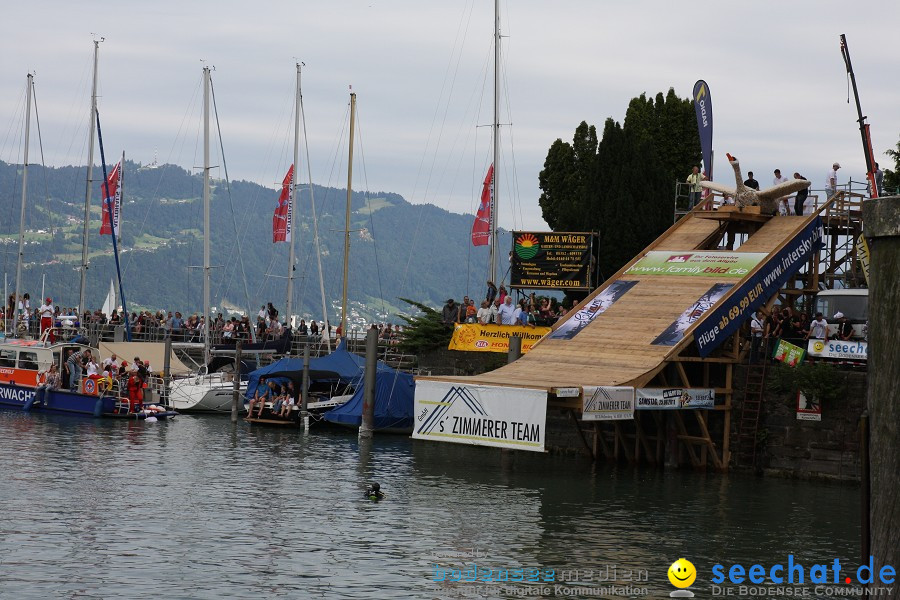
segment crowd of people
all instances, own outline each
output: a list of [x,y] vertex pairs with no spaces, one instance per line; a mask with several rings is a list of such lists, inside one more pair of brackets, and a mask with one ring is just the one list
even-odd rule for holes
[[757,362],[765,351],[774,349],[781,339],[802,347],[806,347],[806,341],[812,339],[827,341],[832,338],[847,341],[866,336],[864,327],[862,336],[857,335],[851,322],[842,312],[838,312],[833,316],[837,326],[833,336],[829,328],[829,324],[822,312],[816,312],[813,319],[805,312],[786,306],[766,316],[762,310],[758,310],[750,322],[751,348],[750,362]]
[[497,287],[492,281],[488,281],[485,298],[477,308],[475,300],[465,296],[460,305],[452,298],[448,299],[441,312],[442,323],[449,329],[453,329],[454,325],[460,323],[481,324],[547,326],[551,326],[566,313],[566,308],[554,298],[536,296],[534,292],[515,301],[503,285]]

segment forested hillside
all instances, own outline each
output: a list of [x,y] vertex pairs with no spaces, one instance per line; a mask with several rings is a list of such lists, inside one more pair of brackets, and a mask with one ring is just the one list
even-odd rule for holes
[[[470,247],[471,215],[453,214],[432,205],[412,205],[395,193],[354,192],[352,201],[349,299],[367,306],[370,314],[409,309],[397,298],[408,297],[439,307],[449,296],[482,295],[487,271],[487,247]],[[202,264],[202,177],[170,164],[146,170],[128,161],[125,168],[123,218],[120,251],[126,298],[130,306],[196,312],[202,307],[202,269],[193,268]],[[224,181],[215,180],[211,202],[212,306],[247,307],[239,258],[242,258],[251,305],[256,308],[268,300],[284,310],[288,267],[288,244],[272,244],[272,215],[277,202],[277,191],[244,181],[232,182],[230,192]],[[46,293],[62,306],[77,305],[79,290],[86,167],[45,168],[29,166],[23,289],[38,299],[44,276]],[[340,300],[346,190],[313,186],[318,215],[322,263],[329,317],[336,320]],[[314,251],[309,188],[299,189],[294,312],[321,317],[319,281]],[[0,163],[0,241],[10,294],[14,290],[21,193],[21,166]],[[100,307],[115,273],[111,237],[99,235],[101,170],[95,167],[87,306]],[[511,248],[508,234],[501,234],[500,249]]]

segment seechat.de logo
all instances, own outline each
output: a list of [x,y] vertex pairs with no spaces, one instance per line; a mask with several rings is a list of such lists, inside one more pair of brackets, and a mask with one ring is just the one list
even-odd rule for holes
[[692,597],[695,595],[686,588],[690,587],[695,581],[697,573],[696,569],[692,563],[684,558],[680,558],[672,563],[667,572],[668,577],[671,584],[678,589],[669,593],[670,597]]

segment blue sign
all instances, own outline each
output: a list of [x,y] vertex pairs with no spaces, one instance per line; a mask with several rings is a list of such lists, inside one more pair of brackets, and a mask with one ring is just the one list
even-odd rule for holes
[[703,171],[708,179],[712,181],[713,175],[712,141],[713,135],[712,105],[708,85],[704,80],[698,80],[695,84],[693,91],[693,98],[697,121],[704,167]]
[[746,279],[700,323],[693,332],[700,356],[705,358],[731,335],[791,277],[808,261],[813,254],[822,248],[824,235],[820,216],[816,218],[776,254],[772,256],[759,266],[755,272]]

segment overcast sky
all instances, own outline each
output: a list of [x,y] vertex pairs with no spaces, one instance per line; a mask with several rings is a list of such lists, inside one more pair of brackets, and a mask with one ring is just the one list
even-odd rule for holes
[[[202,59],[212,67],[226,157],[231,178],[252,180],[274,188],[290,164],[295,61],[303,60],[303,91],[313,180],[324,185],[345,186],[348,85],[358,94],[360,134],[353,188],[397,192],[413,202],[429,202],[459,213],[470,212],[490,158],[490,133],[491,111],[491,55],[494,4],[490,0],[418,1],[382,0],[274,1],[265,3],[155,0],[117,3],[51,1],[7,3],[3,11],[0,74],[0,160],[21,161],[20,134],[26,73],[34,71],[45,158],[49,165],[85,164],[93,32],[107,40],[100,45],[100,108],[107,152],[147,164],[155,158],[190,168],[203,163],[198,140]],[[865,115],[869,118],[876,155],[883,167],[891,163],[882,153],[900,139],[900,55],[893,40],[900,17],[900,2],[763,1],[719,3],[504,0],[501,4],[504,60],[503,134],[500,186],[500,225],[507,228],[546,229],[538,203],[537,179],[549,146],[557,137],[568,141],[581,120],[600,126],[608,116],[621,121],[628,101],[642,92],[674,91],[687,98],[696,79],[706,79],[712,96],[718,181],[733,183],[723,155],[730,151],[767,186],[774,168],[804,173],[820,189],[832,161],[841,162],[840,181],[864,179],[865,169],[854,104],[847,104],[848,83],[839,49],[839,33],[847,34]]]

